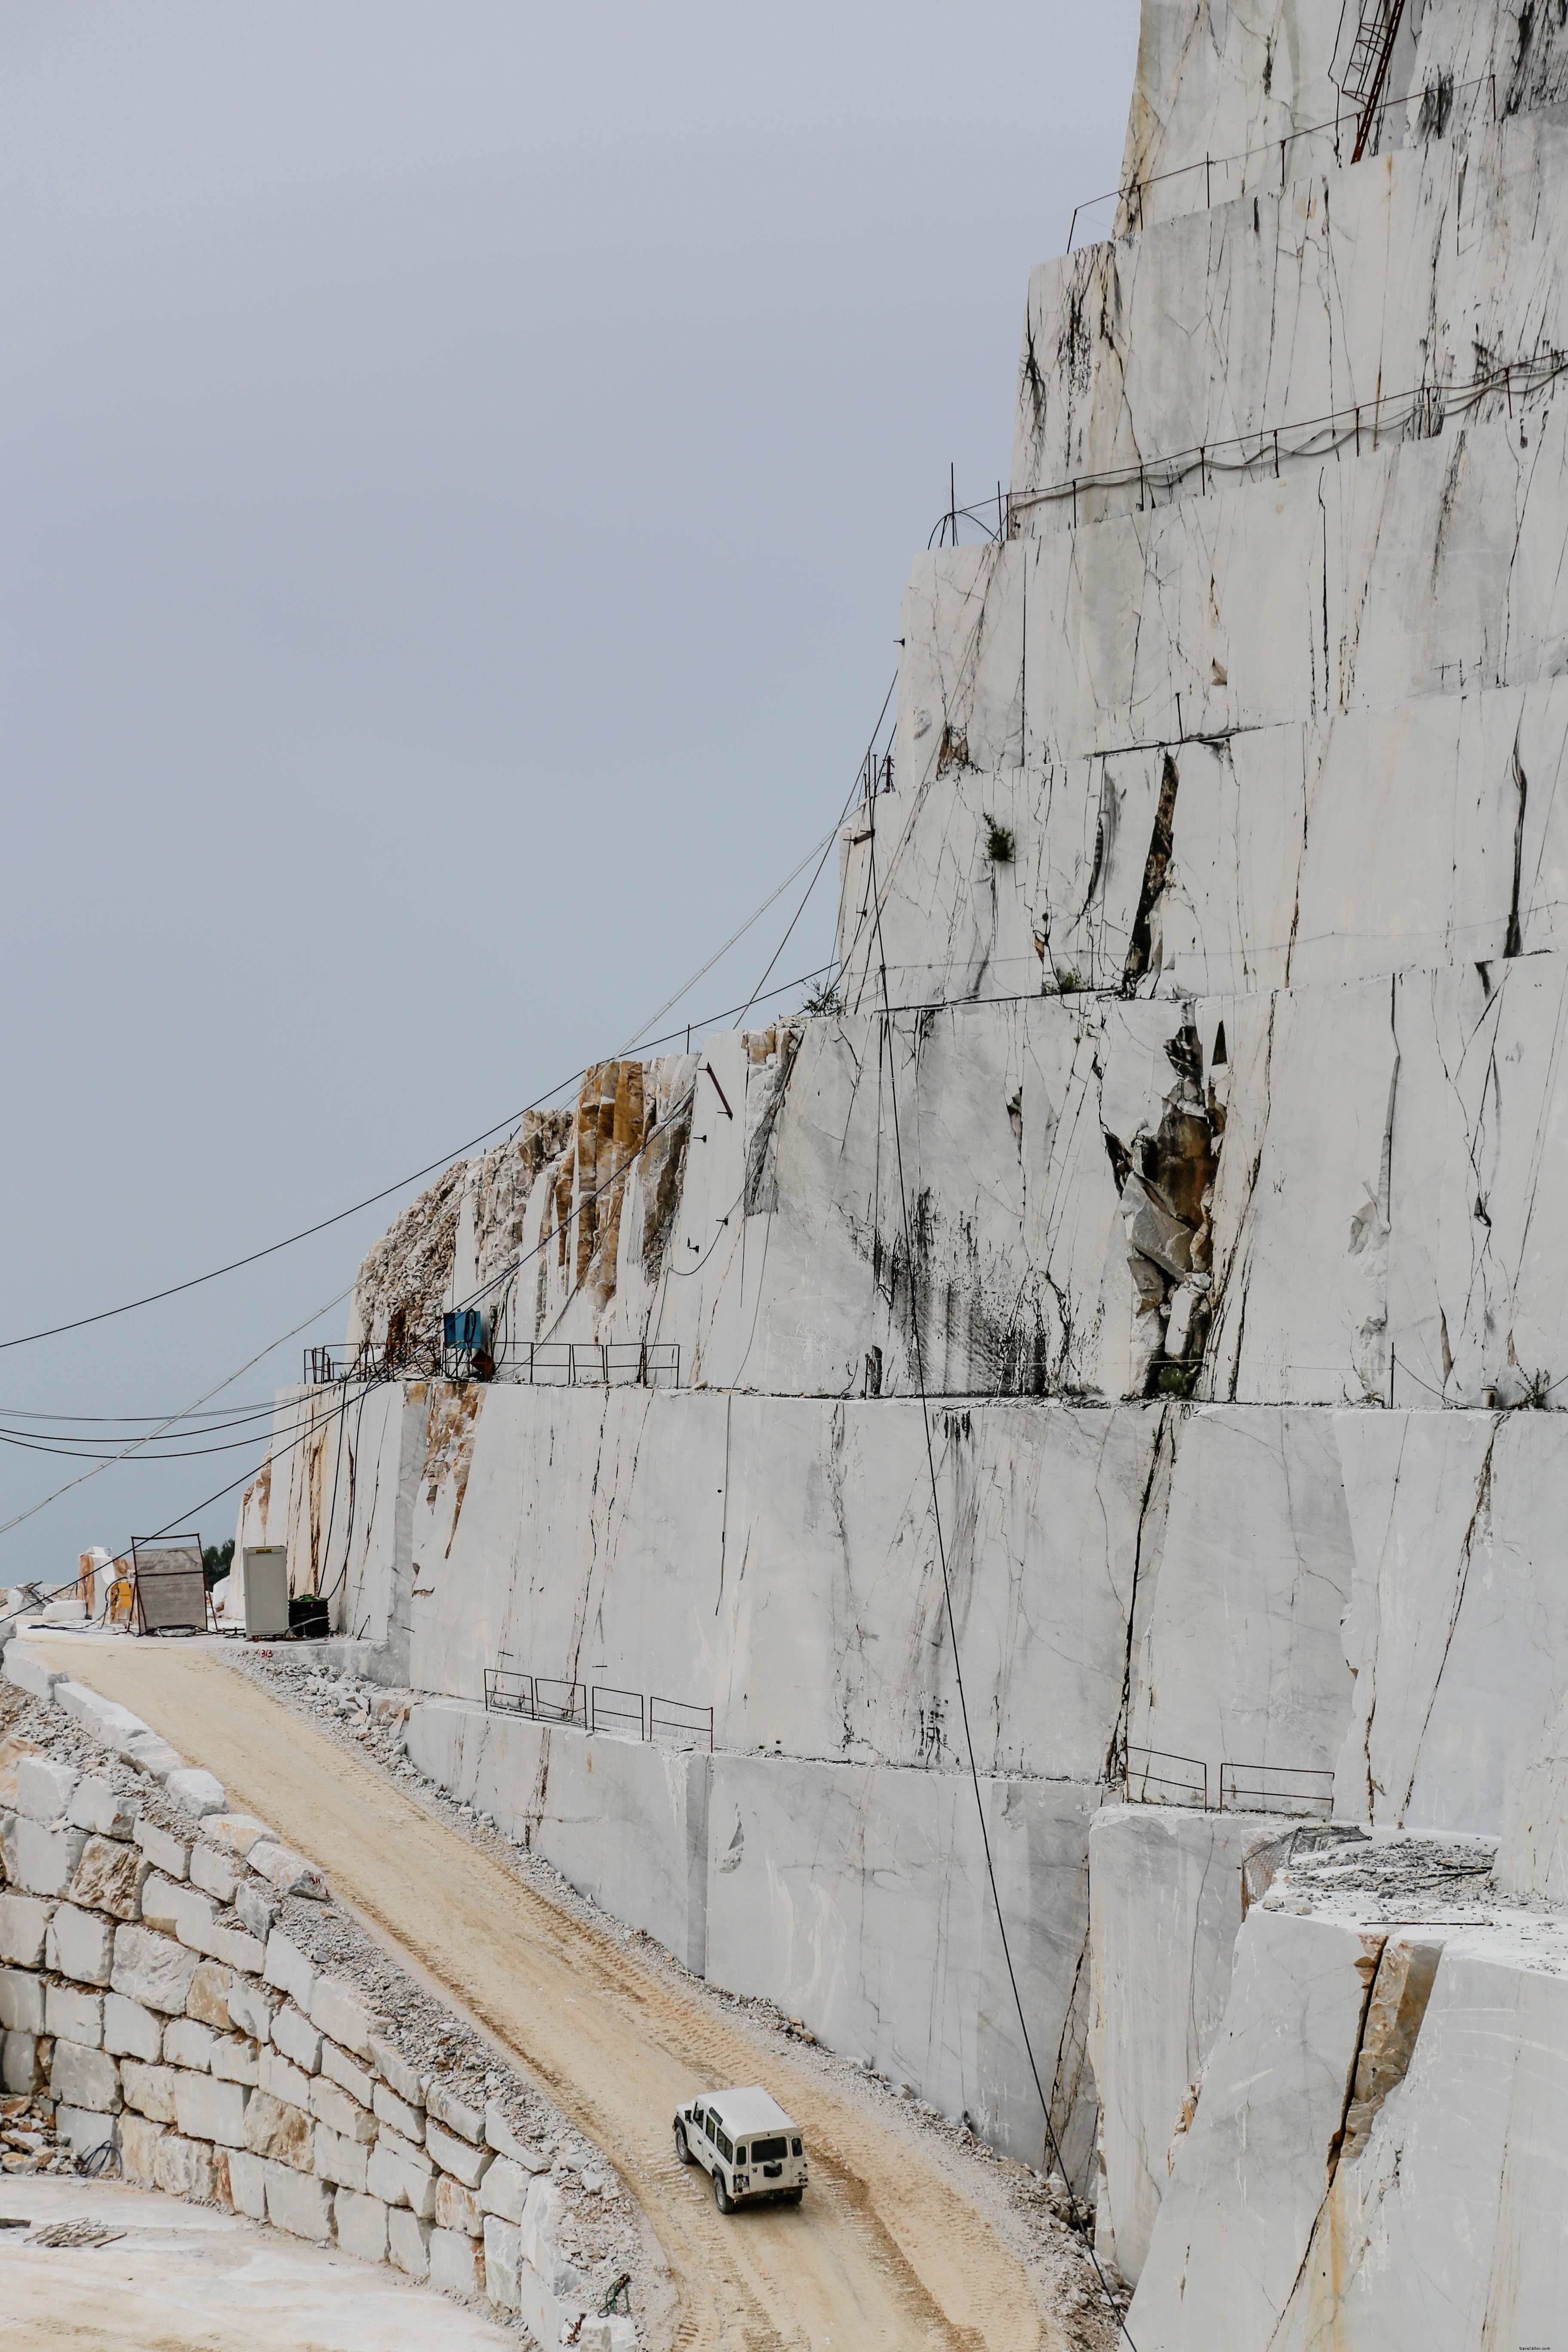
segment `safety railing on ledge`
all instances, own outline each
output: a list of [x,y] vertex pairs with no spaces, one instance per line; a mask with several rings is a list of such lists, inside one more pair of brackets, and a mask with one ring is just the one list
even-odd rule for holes
[[1334,1772],[1329,1769],[1278,1767],[1226,1762],[1220,1767],[1219,1806],[1220,1811],[1300,1814],[1307,1818],[1327,1820],[1332,1816]]
[[1516,404],[1551,387],[1568,369],[1568,354],[1552,347],[1522,359],[1498,364],[1462,383],[1428,385],[1325,412],[1318,417],[1267,426],[1169,455],[1068,478],[1027,492],[1008,492],[1005,502],[1005,535],[1016,537],[1023,517],[1037,509],[1053,506],[1069,509],[1072,523],[1080,521],[1079,505],[1091,492],[1136,491],[1137,511],[1169,501],[1194,478],[1201,494],[1224,477],[1271,476],[1278,479],[1282,460],[1324,457],[1350,448],[1358,456],[1374,451],[1384,442],[1435,438],[1452,416],[1468,415],[1489,397],[1502,400],[1512,416]]
[[[1337,162],[1342,135],[1354,133],[1352,160],[1361,160],[1368,143],[1377,145],[1384,119],[1401,107],[1417,110],[1414,139],[1442,135],[1451,123],[1455,101],[1485,89],[1489,89],[1491,119],[1496,120],[1496,76],[1491,72],[1458,86],[1429,85],[1380,103],[1365,115],[1355,108],[1241,151],[1217,156],[1207,154],[1165,172],[1145,175],[1120,188],[1081,202],[1074,208],[1067,252],[1075,250],[1078,227],[1083,216],[1126,205],[1131,231],[1143,228],[1143,198],[1147,191],[1176,180],[1203,174],[1205,207],[1213,205],[1216,177],[1220,178],[1220,201],[1254,192],[1254,183],[1231,190],[1227,179],[1233,166],[1279,153],[1281,191],[1288,184],[1289,152],[1300,142],[1332,137]],[[1100,242],[1115,231],[1112,226],[1085,242]]]
[[[1331,1769],[1243,1764],[1226,1760],[1219,1766],[1217,1811],[1287,1815],[1324,1822],[1332,1816],[1333,1774]],[[1130,1744],[1123,1759],[1123,1786],[1127,1802],[1211,1811],[1209,1766],[1203,1759]]]
[[608,1343],[520,1341],[504,1343],[495,1358],[496,1378],[536,1385],[679,1387],[680,1352],[679,1343],[630,1342]]
[[651,1744],[713,1747],[714,1709],[689,1703],[611,1686],[540,1676],[501,1665],[483,1671],[484,1703],[487,1713],[504,1714]]
[[303,1352],[303,1381],[306,1385],[323,1385],[360,1379],[371,1380],[380,1377],[384,1368],[383,1352],[368,1346],[354,1348],[309,1347]]
[[537,1385],[679,1387],[680,1350],[678,1343],[507,1342],[494,1358],[480,1360],[480,1351],[431,1345],[388,1364],[382,1351],[365,1345],[353,1349],[314,1347],[304,1350],[303,1381],[308,1387],[387,1377],[467,1379],[483,1369],[490,1379]]
[[1205,1761],[1149,1748],[1128,1746],[1124,1759],[1124,1791],[1129,1803],[1172,1804],[1208,1811],[1208,1768]]

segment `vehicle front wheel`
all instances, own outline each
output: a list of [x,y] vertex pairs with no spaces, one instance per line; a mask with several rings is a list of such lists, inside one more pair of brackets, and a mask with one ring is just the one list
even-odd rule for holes
[[735,2202],[727,2190],[720,2172],[716,2168],[712,2176],[715,2202],[721,2213],[728,2215],[735,2210]]
[[679,2160],[685,2165],[689,2165],[695,2161],[690,2152],[684,2126],[678,2121],[674,2128],[675,2151]]

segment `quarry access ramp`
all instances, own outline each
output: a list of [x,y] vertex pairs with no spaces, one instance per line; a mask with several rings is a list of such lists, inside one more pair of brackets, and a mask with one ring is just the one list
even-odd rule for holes
[[720,2217],[702,2177],[674,2159],[669,2124],[676,2103],[705,2084],[755,2079],[758,2048],[697,1992],[523,1883],[405,1793],[210,1653],[143,1644],[47,1649],[39,1654],[143,1717],[191,1761],[220,1775],[236,1806],[254,1810],[326,1871],[337,1898],[358,1911],[402,1961],[464,2011],[533,2074],[614,2164],[647,2221],[668,2262],[680,2311],[673,2339],[682,2352],[1036,2352],[1063,2341],[1041,2321],[1025,2270],[950,2179],[918,2131],[889,2128],[780,2051],[776,2085],[806,2134],[813,2175],[805,2206]]

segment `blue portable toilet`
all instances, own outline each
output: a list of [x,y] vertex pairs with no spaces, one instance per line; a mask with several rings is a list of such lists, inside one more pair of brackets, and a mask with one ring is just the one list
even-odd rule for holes
[[446,1313],[444,1317],[444,1343],[447,1349],[470,1352],[479,1350],[483,1345],[483,1318],[481,1310],[471,1307]]

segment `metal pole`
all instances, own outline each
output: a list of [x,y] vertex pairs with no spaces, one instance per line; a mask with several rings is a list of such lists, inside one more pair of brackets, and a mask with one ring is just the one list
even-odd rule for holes
[[1212,208],[1212,158],[1205,153],[1205,204]]
[[957,547],[956,519],[955,474],[955,467],[950,460],[950,518],[953,547]]

